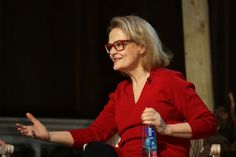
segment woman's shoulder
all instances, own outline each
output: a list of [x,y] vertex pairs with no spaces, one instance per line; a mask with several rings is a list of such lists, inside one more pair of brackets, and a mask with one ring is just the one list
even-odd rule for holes
[[157,68],[151,71],[151,77],[156,78],[154,77],[158,77],[159,79],[163,78],[164,80],[168,80],[172,78],[176,78],[181,77],[179,78],[185,79],[185,78],[182,72],[175,70],[163,67],[159,67],[161,68]]
[[131,84],[131,80],[128,78],[126,78],[126,79],[122,81],[117,84],[117,89],[122,88],[124,88],[130,85]]
[[154,81],[155,83],[164,88],[169,88],[169,87],[174,89],[177,88],[195,88],[193,83],[188,81],[185,77],[182,72],[166,68],[162,68],[154,70],[151,77]]
[[124,80],[118,83],[114,91],[110,93],[110,96],[117,97],[115,96],[119,96],[123,93],[125,92],[123,91],[127,91],[128,88],[127,88],[130,84],[130,83],[129,79],[125,79],[127,80]]
[[129,78],[125,78],[125,79],[117,83],[117,86],[116,84],[115,89],[110,93],[114,93],[120,90],[122,90],[127,87],[131,84],[131,80]]

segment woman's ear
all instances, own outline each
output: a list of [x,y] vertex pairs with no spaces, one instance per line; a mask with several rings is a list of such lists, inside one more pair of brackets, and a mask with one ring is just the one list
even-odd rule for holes
[[139,52],[139,54],[144,54],[144,53],[146,50],[147,49],[143,46],[142,46]]

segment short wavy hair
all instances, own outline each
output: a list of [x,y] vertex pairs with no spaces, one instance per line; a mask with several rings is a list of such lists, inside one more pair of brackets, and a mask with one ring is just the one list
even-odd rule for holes
[[134,15],[130,15],[128,16],[121,16],[115,17],[111,19],[110,24],[108,28],[108,32],[109,34],[112,29],[117,28],[121,29],[127,36],[137,44],[145,47],[146,50],[142,59],[142,65],[144,69],[144,70],[149,71],[155,68],[160,67],[164,67],[168,66],[172,57],[172,54],[163,50],[163,47],[158,35],[154,28],[145,20],[140,17]]

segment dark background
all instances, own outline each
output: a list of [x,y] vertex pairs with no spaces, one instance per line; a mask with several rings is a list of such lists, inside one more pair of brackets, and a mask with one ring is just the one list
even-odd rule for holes
[[[0,117],[23,117],[27,111],[33,113],[37,116],[56,118],[85,118],[92,119],[96,117],[108,100],[108,94],[115,90],[117,83],[123,79],[122,75],[118,72],[113,71],[112,67],[112,63],[105,51],[103,46],[107,41],[106,29],[112,17],[132,14],[140,16],[148,20],[157,31],[164,45],[167,49],[171,50],[174,55],[174,59],[171,64],[170,68],[181,71],[185,74],[183,32],[182,23],[181,0],[121,0],[117,1],[105,0],[101,1],[97,0],[69,0],[65,1],[49,0],[42,0],[38,1],[26,0],[22,1],[16,0],[0,0],[0,102]],[[221,105],[228,106],[228,99],[227,95],[229,91],[236,92],[236,75],[234,71],[236,55],[234,51],[236,30],[235,19],[235,9],[236,5],[234,0],[219,1],[215,0],[210,0],[209,4],[212,62],[215,108]]]

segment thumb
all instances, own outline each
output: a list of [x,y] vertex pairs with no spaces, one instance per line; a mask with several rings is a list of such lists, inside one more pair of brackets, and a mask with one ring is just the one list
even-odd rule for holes
[[34,124],[38,121],[31,113],[26,113],[27,118]]

